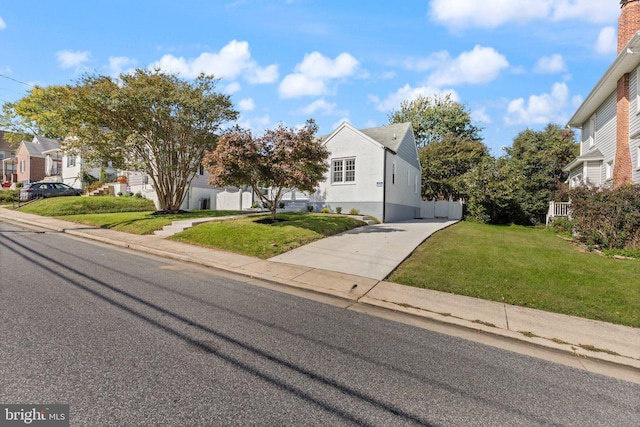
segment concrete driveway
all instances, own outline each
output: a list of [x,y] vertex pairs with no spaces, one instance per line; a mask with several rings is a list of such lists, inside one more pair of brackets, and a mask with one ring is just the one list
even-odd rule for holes
[[454,220],[412,220],[400,222],[372,225],[358,228],[337,235],[322,239],[269,259],[269,261],[298,265],[345,273],[380,280],[384,279],[401,263],[426,239],[435,232],[458,222]]

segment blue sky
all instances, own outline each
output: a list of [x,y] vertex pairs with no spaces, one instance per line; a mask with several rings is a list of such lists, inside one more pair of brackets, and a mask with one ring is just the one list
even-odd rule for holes
[[87,71],[111,76],[135,68],[161,68],[188,78],[204,72],[221,78],[217,89],[230,95],[240,114],[239,124],[258,132],[281,123],[296,127],[311,117],[319,124],[321,134],[329,133],[345,119],[360,128],[385,125],[392,110],[398,108],[402,100],[421,95],[449,93],[471,112],[493,154],[502,155],[502,147],[511,145],[514,137],[525,128],[540,129],[550,122],[564,125],[616,57],[616,24],[620,12],[618,0],[370,0],[366,1],[330,0],[112,0],[108,2],[15,0],[0,2],[0,102],[14,101],[26,95],[30,85],[70,84]]

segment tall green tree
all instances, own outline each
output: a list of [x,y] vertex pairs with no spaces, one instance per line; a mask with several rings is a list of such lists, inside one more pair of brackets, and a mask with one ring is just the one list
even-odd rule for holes
[[422,196],[428,199],[452,199],[468,198],[469,192],[465,176],[471,172],[485,159],[490,157],[487,147],[481,141],[472,141],[456,135],[450,134],[439,140],[434,141],[419,149],[419,156],[422,167]]
[[446,137],[453,136],[470,141],[482,141],[480,133],[482,129],[473,123],[470,114],[463,105],[451,99],[451,95],[420,96],[412,100],[406,100],[401,103],[399,110],[392,111],[389,115],[389,124],[411,122],[418,147],[423,147],[435,141],[440,141]]
[[515,196],[522,212],[522,218],[514,218],[514,222],[526,224],[534,224],[542,222],[554,193],[567,178],[567,174],[561,169],[578,155],[579,148],[573,131],[569,129],[564,129],[555,124],[548,124],[542,131],[535,131],[528,129],[519,133],[515,139],[512,146],[505,149],[505,155],[502,160],[503,174],[510,176],[515,186]]
[[[250,131],[239,129],[222,135],[215,150],[207,154],[204,163],[209,174],[211,184],[221,186],[249,186],[271,213],[271,220],[276,221],[276,209],[283,195],[291,188],[296,188],[302,191],[314,191],[327,170],[329,153],[325,146],[315,137],[318,127],[311,118],[302,129],[298,130],[281,125],[274,129],[267,130],[261,137],[254,137]],[[265,188],[272,190],[267,195],[261,191]]]
[[[129,74],[121,74],[118,79],[99,75],[87,75],[80,79],[76,85],[52,89],[53,94],[64,94],[59,97],[43,97],[41,103],[54,117],[49,122],[43,118],[42,111],[34,117],[25,116],[35,121],[42,129],[51,129],[64,138],[63,147],[66,151],[80,153],[89,163],[100,164],[110,160],[115,167],[148,172],[157,193],[160,211],[174,212],[178,211],[187,193],[188,186],[196,174],[206,152],[214,149],[223,124],[237,118],[238,114],[234,109],[229,97],[215,91],[217,79],[203,74],[193,80],[185,80],[174,74],[139,69]],[[28,104],[30,100],[22,100],[18,102]]]
[[37,86],[29,91],[29,95],[15,102],[3,104],[0,122],[1,127],[11,132],[8,136],[8,141],[14,145],[18,144],[27,136],[40,136],[62,140],[60,114],[59,116],[60,106],[69,99],[69,93],[72,89],[66,86],[54,86],[43,87]]

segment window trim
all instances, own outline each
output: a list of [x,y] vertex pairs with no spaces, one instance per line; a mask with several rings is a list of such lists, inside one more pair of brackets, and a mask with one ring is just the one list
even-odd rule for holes
[[331,176],[331,183],[339,185],[351,185],[356,183],[356,156],[350,157],[331,159],[331,168],[330,172]]

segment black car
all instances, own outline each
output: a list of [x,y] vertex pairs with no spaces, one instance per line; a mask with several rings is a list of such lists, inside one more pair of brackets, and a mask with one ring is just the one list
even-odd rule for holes
[[34,182],[36,183],[27,184],[20,190],[20,201],[26,201],[41,198],[64,196],[78,196],[83,192],[64,183],[54,182]]

